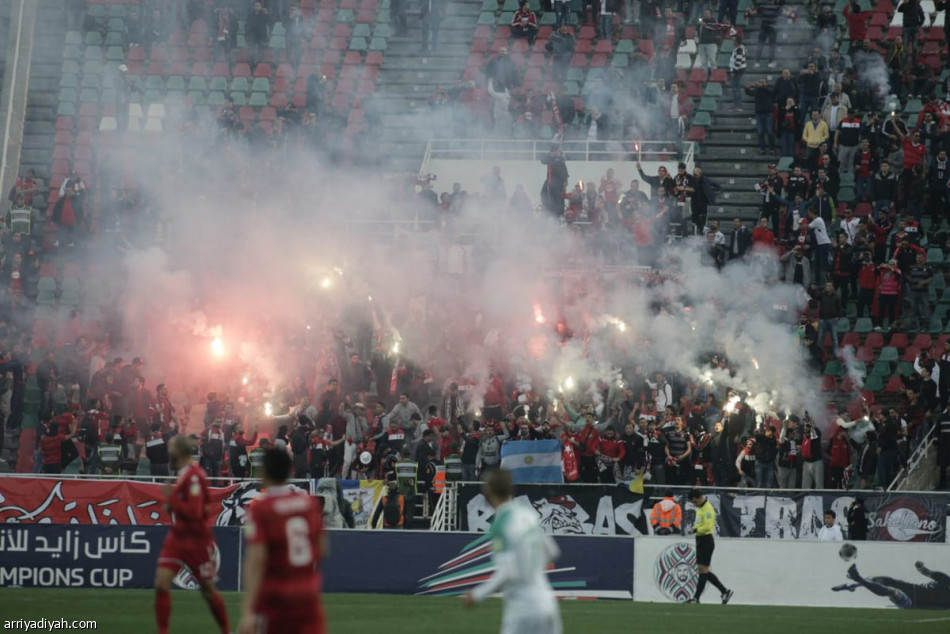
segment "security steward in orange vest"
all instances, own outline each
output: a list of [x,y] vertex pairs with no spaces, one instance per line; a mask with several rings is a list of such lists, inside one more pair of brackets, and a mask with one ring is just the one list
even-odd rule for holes
[[664,498],[652,507],[650,514],[650,522],[656,535],[670,535],[682,533],[682,508],[675,500],[670,490],[664,492]]

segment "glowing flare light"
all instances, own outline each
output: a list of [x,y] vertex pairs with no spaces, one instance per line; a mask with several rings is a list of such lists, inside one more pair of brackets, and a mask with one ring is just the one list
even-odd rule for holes
[[221,337],[214,337],[211,341],[210,345],[212,353],[217,357],[222,357],[225,351],[223,341]]

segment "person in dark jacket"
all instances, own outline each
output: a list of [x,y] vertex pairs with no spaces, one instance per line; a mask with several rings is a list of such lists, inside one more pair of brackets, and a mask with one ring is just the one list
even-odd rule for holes
[[755,435],[756,487],[761,488],[772,488],[774,484],[775,461],[778,449],[774,428],[770,425],[764,425],[757,429]]
[[150,462],[150,475],[155,476],[166,476],[170,475],[169,464],[169,455],[166,435],[162,433],[161,427],[161,423],[152,423],[150,427],[150,434],[147,439],[145,445],[146,456]]
[[563,153],[559,147],[554,147],[547,157],[542,158],[541,163],[547,166],[547,176],[543,185],[541,193],[542,202],[552,215],[559,216],[564,213],[564,193],[569,174],[564,158]]
[[752,243],[751,231],[747,227],[742,224],[741,219],[735,218],[733,221],[733,231],[729,238],[729,252],[728,256],[730,260],[738,260],[744,257],[751,247]]
[[268,43],[270,35],[271,18],[266,8],[264,8],[262,2],[258,1],[254,3],[245,23],[245,36],[251,50],[250,60],[252,65],[255,66],[263,59],[264,50]]
[[709,454],[711,459],[713,479],[716,486],[733,486],[736,479],[735,459],[733,448],[724,431],[724,424],[718,420],[714,425],[714,432],[709,445]]
[[709,177],[704,175],[701,168],[695,167],[693,174],[693,190],[690,194],[692,221],[696,228],[696,232],[700,233],[706,225],[709,206],[716,204],[716,197],[723,192],[720,185]]
[[832,339],[834,352],[837,354],[838,348],[838,340],[836,330],[837,322],[843,315],[843,309],[841,299],[835,289],[833,282],[829,281],[825,283],[823,290],[818,296],[819,309],[818,344],[823,346],[825,333],[830,332]]
[[773,112],[775,101],[775,93],[774,88],[770,86],[767,79],[763,78],[758,81],[748,84],[745,89],[746,93],[754,97],[755,105],[754,109],[760,154],[766,154],[765,141],[768,137],[769,145],[768,152],[774,152],[776,148],[774,129]]
[[848,532],[848,539],[852,541],[865,541],[867,538],[868,523],[867,512],[863,497],[857,496],[847,510]]

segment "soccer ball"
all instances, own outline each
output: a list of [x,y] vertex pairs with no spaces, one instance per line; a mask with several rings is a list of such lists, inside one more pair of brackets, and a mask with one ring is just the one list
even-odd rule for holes
[[856,558],[857,552],[857,548],[854,544],[846,543],[841,546],[838,554],[841,559],[846,562],[852,562]]

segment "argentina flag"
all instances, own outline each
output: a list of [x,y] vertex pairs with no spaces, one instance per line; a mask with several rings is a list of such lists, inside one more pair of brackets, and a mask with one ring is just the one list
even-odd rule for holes
[[563,482],[562,453],[560,441],[556,440],[526,440],[508,442],[503,445],[501,451],[501,467],[509,470],[515,483],[558,483]]

